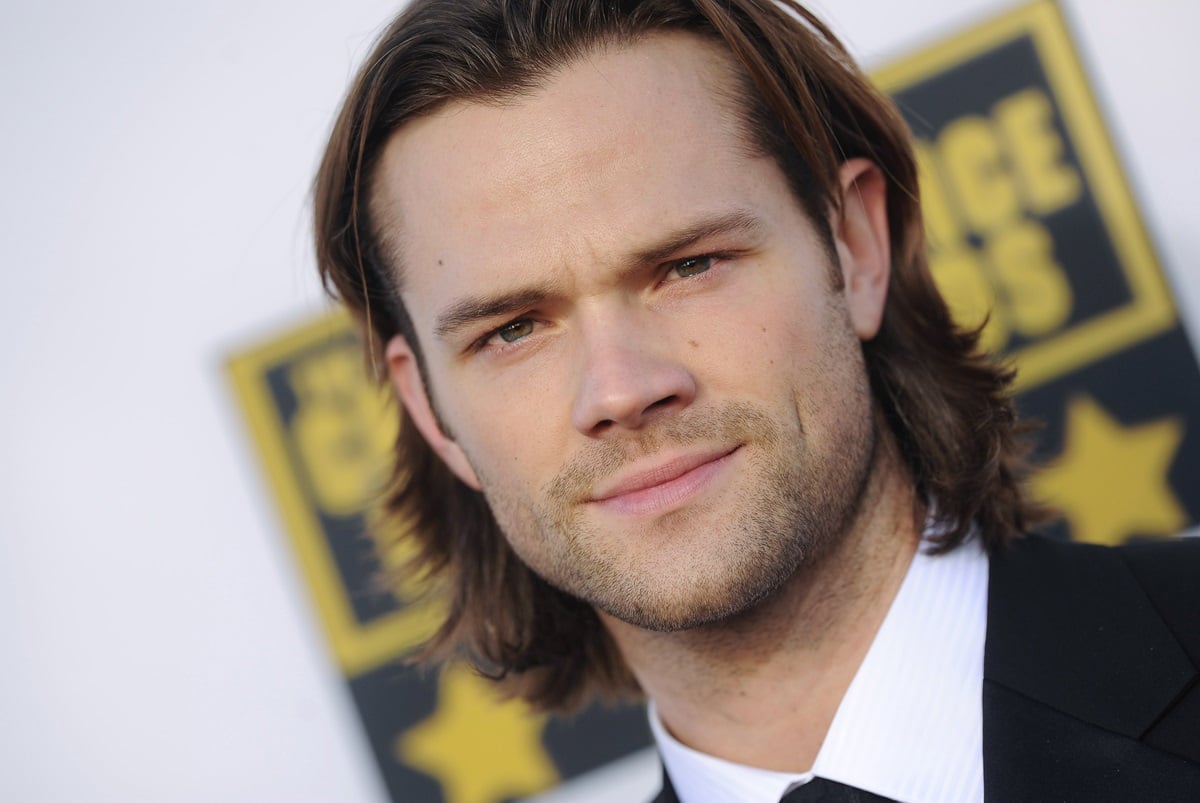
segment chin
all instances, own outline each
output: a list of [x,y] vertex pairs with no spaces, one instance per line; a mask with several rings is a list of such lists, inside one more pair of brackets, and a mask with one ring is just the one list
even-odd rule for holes
[[607,615],[633,626],[655,632],[678,632],[717,624],[744,615],[770,599],[792,578],[809,553],[807,539],[794,533],[789,543],[741,544],[741,549],[727,550],[712,566],[702,567],[683,559],[664,559],[657,571],[648,571],[644,561],[637,572],[623,571],[615,584],[596,583],[598,577],[615,577],[618,573],[611,571],[589,574],[589,583],[573,592]]

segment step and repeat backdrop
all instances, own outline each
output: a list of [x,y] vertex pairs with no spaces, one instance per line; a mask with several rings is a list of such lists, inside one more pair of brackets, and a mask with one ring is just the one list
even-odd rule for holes
[[[1035,479],[1035,490],[1063,514],[1050,530],[1061,537],[1112,544],[1135,538],[1172,537],[1200,520],[1200,370],[1060,13],[1053,3],[1037,2],[980,24],[872,73],[878,84],[895,99],[915,134],[933,272],[960,321],[985,325],[984,342],[1017,365],[1020,413],[1043,421],[1037,456],[1046,466]],[[388,553],[373,542],[370,509],[395,437],[396,413],[386,393],[366,380],[360,345],[346,318],[334,313],[263,343],[249,344],[230,360],[230,375],[327,642],[353,698],[386,787],[395,802],[490,803],[533,796],[649,745],[644,712],[637,708],[594,708],[566,721],[533,715],[521,703],[496,701],[487,683],[464,668],[422,673],[400,660],[428,635],[434,615],[410,588],[388,586],[381,578],[405,556]]]

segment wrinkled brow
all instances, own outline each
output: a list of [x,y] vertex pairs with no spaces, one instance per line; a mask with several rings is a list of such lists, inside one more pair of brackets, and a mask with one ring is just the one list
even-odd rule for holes
[[444,340],[459,331],[479,321],[502,316],[514,314],[537,305],[553,294],[554,288],[549,285],[522,288],[498,296],[465,298],[454,303],[438,316],[434,329],[435,335]]
[[[702,217],[629,254],[621,259],[623,276],[640,270],[647,265],[655,265],[678,255],[705,239],[734,233],[759,234],[763,228],[761,220],[749,211],[740,209]],[[437,317],[434,328],[435,335],[443,340],[480,321],[519,313],[540,304],[561,290],[555,283],[530,285],[494,296],[466,297],[451,304]]]
[[648,264],[655,264],[675,256],[695,244],[707,238],[734,233],[756,234],[762,231],[762,223],[755,215],[748,211],[739,209],[702,218],[664,237],[659,241],[637,251],[627,258],[626,262],[632,267]]

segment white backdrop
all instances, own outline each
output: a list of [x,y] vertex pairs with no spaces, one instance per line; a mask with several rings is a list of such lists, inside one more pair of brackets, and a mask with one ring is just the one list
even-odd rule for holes
[[[350,72],[397,3],[384,0],[208,0],[203,3],[114,0],[104,3],[7,2],[0,37],[0,178],[0,265],[0,651],[0,800],[20,801],[382,801],[383,795],[348,697],[328,656],[223,373],[225,356],[290,322],[306,319],[324,308],[308,247],[307,190],[322,142]],[[1200,323],[1200,211],[1197,150],[1200,5],[1189,0],[1063,0],[1097,93],[1185,317]],[[814,5],[866,64],[877,63],[1008,4],[982,0],[826,0]]]

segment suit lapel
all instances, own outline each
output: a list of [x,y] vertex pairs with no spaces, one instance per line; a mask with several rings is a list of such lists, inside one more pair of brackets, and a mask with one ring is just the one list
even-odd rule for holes
[[[1191,749],[1197,737],[1196,714],[1200,714],[1200,674],[1187,653],[1200,650],[1200,631],[1188,633],[1200,613],[1200,586],[1192,578],[1200,543],[1167,545],[1170,551],[1115,550],[1028,536],[991,559],[983,699],[985,795],[989,801],[1046,800],[1078,801],[1115,800],[1193,801],[1200,786],[1200,760]],[[665,770],[662,789],[652,803],[679,803]],[[1132,565],[1146,584],[1146,592],[1128,567]],[[1171,571],[1181,576],[1160,583]],[[1155,607],[1168,611],[1166,623]],[[1172,624],[1185,646],[1173,635]]]
[[1193,803],[1200,788],[1200,765],[1070,716],[1020,694],[1000,684],[985,680],[983,693],[985,798],[989,803],[1015,801],[1143,801]]
[[1139,741],[1196,680],[1197,671],[1116,550],[1030,537],[1016,543],[991,560],[983,709],[986,795],[993,800],[1042,799],[1187,799],[1173,795],[1200,788],[1200,766],[1146,746]]
[[1031,537],[1018,542],[991,561],[984,677],[1071,716],[1132,738],[1139,738],[1194,678],[1196,670],[1115,550],[1088,545],[1069,544]]

